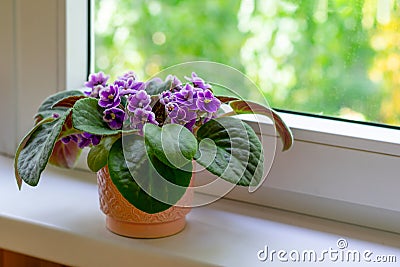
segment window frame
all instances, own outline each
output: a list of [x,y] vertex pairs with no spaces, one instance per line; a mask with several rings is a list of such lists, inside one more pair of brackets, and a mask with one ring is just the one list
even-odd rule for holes
[[1,20],[0,33],[4,41],[0,46],[0,57],[5,59],[0,62],[1,72],[0,76],[2,97],[6,99],[0,107],[0,119],[3,125],[8,125],[8,127],[3,127],[0,142],[0,153],[13,156],[18,142],[32,125],[32,118],[41,102],[49,95],[68,88],[80,88],[87,77],[89,57],[88,46],[88,35],[89,1],[75,0],[40,0],[36,1],[22,0],[4,0],[1,4]]
[[[396,200],[395,188],[399,188],[400,182],[394,178],[400,164],[400,131],[397,130],[283,113],[281,114],[293,130],[295,141],[294,147],[290,151],[283,153],[279,151],[279,141],[274,162],[268,177],[262,187],[251,195],[246,188],[236,188],[226,196],[228,198],[361,225],[400,233],[400,227],[394,223],[400,219],[400,202]],[[0,153],[12,156],[21,137],[32,125],[32,116],[43,99],[50,94],[61,90],[79,88],[87,77],[87,70],[93,65],[89,61],[89,47],[94,45],[88,41],[90,23],[89,16],[92,7],[90,1],[74,0],[40,0],[36,1],[24,0],[3,0],[0,12],[0,33],[7,41],[0,43],[0,58],[5,58],[0,63],[0,78],[2,96],[9,100],[1,105],[0,120],[2,124],[10,127],[3,127],[0,139]],[[274,143],[277,139],[269,121],[261,121],[261,134]],[[34,22],[40,17],[39,23]],[[377,179],[378,174],[382,176]]]

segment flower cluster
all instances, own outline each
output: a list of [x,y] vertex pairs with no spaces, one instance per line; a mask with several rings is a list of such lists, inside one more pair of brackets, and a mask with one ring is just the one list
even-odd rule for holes
[[221,103],[213,94],[211,85],[207,83],[193,72],[191,77],[184,77],[190,82],[183,84],[176,76],[171,76],[167,77],[172,81],[172,90],[161,93],[159,97],[160,103],[164,105],[167,116],[167,123],[174,123],[183,125],[192,131],[194,126],[197,124],[201,125],[205,123],[209,120],[214,117],[221,104]]
[[[169,75],[166,80],[170,86],[156,95],[150,95],[146,90],[150,82],[145,82],[138,81],[134,72],[130,71],[121,76],[111,84],[108,84],[109,76],[102,72],[91,74],[88,81],[84,84],[90,90],[84,93],[88,96],[93,97],[98,99],[98,105],[102,108],[104,108],[103,119],[111,129],[117,129],[138,130],[139,134],[143,134],[143,124],[150,123],[161,126],[170,123],[183,125],[193,132],[195,125],[198,126],[205,123],[215,116],[221,104],[220,102],[213,94],[211,85],[207,83],[193,72],[191,77],[184,77],[188,81],[184,84],[175,76]],[[165,82],[160,79],[155,77],[151,82],[160,85]],[[154,109],[155,103],[159,103],[164,106],[164,110]],[[163,118],[163,121],[158,120],[155,118]]]

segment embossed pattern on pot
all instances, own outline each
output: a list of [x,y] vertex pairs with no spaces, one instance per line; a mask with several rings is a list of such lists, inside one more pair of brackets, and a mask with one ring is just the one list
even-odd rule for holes
[[[108,229],[113,232],[124,236],[144,238],[153,238],[169,236],[178,233],[185,227],[186,221],[185,217],[191,210],[190,205],[193,199],[193,189],[189,186],[183,197],[178,201],[177,205],[173,206],[165,211],[154,214],[148,214],[138,209],[128,202],[120,193],[113,183],[109,175],[108,168],[105,167],[98,171],[97,176],[100,204],[100,208],[107,217],[106,224]],[[193,185],[193,177],[190,185]]]

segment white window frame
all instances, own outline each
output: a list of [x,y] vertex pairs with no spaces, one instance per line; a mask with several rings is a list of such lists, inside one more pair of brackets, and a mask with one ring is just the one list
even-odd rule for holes
[[[255,193],[249,194],[246,188],[236,188],[225,197],[278,208],[400,233],[400,203],[397,192],[400,185],[398,174],[400,163],[400,132],[396,130],[282,113],[294,132],[295,146],[289,151],[284,153],[278,152],[266,182]],[[50,94],[68,88],[79,88],[87,77],[88,55],[87,31],[89,22],[87,1],[77,0],[2,0],[0,10],[0,35],[3,39],[0,43],[0,89],[3,101],[0,107],[0,122],[2,126],[0,137],[0,153],[12,156],[15,150],[17,142],[32,124],[32,117],[41,101]],[[267,140],[276,140],[268,122],[262,122],[263,133]]]
[[17,142],[32,125],[32,118],[43,99],[52,93],[70,88],[80,88],[87,77],[88,61],[88,1],[78,0],[40,0],[36,1],[22,0],[2,0],[0,8],[0,33],[2,40],[0,44],[0,80],[3,103],[0,108],[0,120],[3,126],[8,125],[2,128],[0,144],[0,152],[9,155],[13,155]]

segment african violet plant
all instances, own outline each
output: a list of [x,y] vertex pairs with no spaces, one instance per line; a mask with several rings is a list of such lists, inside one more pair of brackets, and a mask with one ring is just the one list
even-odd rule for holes
[[[261,181],[263,174],[263,156],[262,145],[252,128],[241,120],[230,115],[253,113],[258,113],[273,117],[276,128],[283,141],[283,151],[292,145],[292,136],[290,130],[274,111],[261,105],[234,98],[215,96],[211,85],[194,73],[182,83],[176,76],[169,75],[164,81],[158,78],[146,82],[138,81],[134,72],[127,72],[112,83],[107,83],[110,77],[100,72],[90,75],[85,85],[88,91],[83,92],[77,90],[60,92],[49,97],[41,104],[35,117],[35,125],[23,139],[17,150],[15,160],[15,175],[20,189],[23,181],[32,186],[36,186],[47,163],[66,168],[73,167],[83,148],[89,147],[87,162],[90,169],[95,172],[107,166],[113,182],[120,192],[131,204],[148,213],[156,213],[167,209],[181,198],[189,184],[192,176],[192,162],[195,161],[214,174],[232,183],[244,186],[255,185]],[[231,111],[223,112],[222,105],[231,106]],[[169,185],[176,186],[171,190]]]

